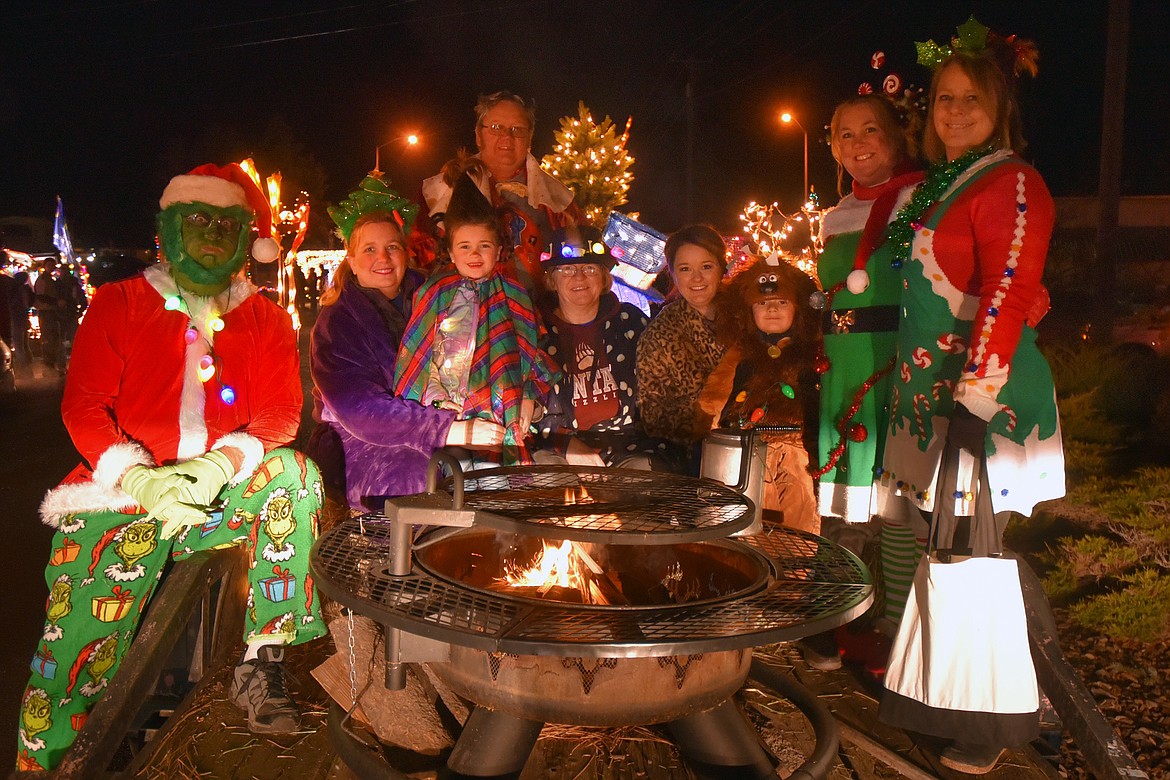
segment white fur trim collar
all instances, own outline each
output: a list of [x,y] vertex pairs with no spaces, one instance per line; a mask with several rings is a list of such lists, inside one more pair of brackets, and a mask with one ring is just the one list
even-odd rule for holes
[[247,278],[239,274],[235,275],[228,289],[216,296],[210,297],[199,296],[178,287],[170,271],[170,262],[162,261],[147,268],[143,273],[144,279],[165,299],[179,294],[190,306],[193,301],[213,301],[222,307],[223,314],[236,308],[258,290]]

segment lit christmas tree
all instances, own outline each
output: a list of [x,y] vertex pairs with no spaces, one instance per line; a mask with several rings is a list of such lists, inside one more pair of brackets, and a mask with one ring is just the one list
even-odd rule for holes
[[576,118],[569,116],[561,118],[560,127],[555,136],[556,144],[552,153],[544,157],[541,164],[542,168],[557,178],[575,193],[575,201],[591,224],[601,224],[613,210],[627,202],[626,195],[634,176],[628,171],[635,159],[625,150],[633,117],[627,120],[625,131],[618,137],[612,120],[608,116],[599,124],[594,121],[582,100],[579,104],[579,114]]

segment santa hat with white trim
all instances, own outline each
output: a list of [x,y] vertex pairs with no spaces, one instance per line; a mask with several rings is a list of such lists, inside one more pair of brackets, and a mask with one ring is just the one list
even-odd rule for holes
[[258,262],[273,262],[279,255],[279,245],[272,237],[271,211],[268,200],[252,178],[236,162],[221,167],[210,163],[198,167],[186,174],[173,177],[164,190],[159,202],[160,208],[165,209],[173,204],[199,202],[220,208],[239,206],[255,214],[255,225],[259,233],[251,248],[251,254]]

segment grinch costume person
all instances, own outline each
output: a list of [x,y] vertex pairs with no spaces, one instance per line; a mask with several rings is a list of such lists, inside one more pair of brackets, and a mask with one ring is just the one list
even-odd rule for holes
[[[223,166],[206,165],[171,180],[161,197],[157,228],[164,260],[134,278],[100,287],[79,330],[62,402],[62,419],[84,461],[41,504],[42,521],[56,529],[45,579],[50,588],[45,625],[22,704],[19,729],[18,769],[51,769],[60,762],[93,706],[117,671],[166,564],[205,550],[241,545],[249,557],[245,655],[234,674],[230,697],[244,710],[253,732],[287,732],[299,726],[299,712],[282,688],[283,645],[304,643],[325,633],[307,564],[323,497],[317,466],[300,454],[283,448],[296,434],[302,402],[296,339],[288,315],[258,292],[241,274],[254,224],[263,236],[270,233],[269,207],[259,189],[238,165]],[[261,237],[251,248],[256,259],[275,258],[274,241]]]

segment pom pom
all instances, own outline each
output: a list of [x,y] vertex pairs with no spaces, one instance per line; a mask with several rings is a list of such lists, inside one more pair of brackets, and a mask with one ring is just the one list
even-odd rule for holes
[[850,425],[847,434],[848,438],[852,441],[857,443],[864,442],[868,437],[868,432],[865,426],[860,423],[854,423]]
[[857,269],[849,273],[846,282],[846,286],[849,291],[854,294],[859,294],[865,291],[869,285],[869,277],[867,272],[863,269]]
[[825,293],[819,290],[817,290],[809,294],[809,306],[816,311],[821,311],[828,305],[828,298]]
[[251,252],[253,257],[259,262],[264,263],[270,263],[276,260],[280,252],[279,244],[272,238],[264,237],[258,239],[253,243]]

